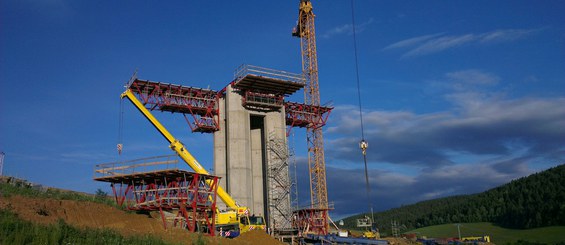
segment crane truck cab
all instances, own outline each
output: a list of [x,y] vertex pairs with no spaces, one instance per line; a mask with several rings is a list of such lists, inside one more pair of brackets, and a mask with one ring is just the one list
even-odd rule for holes
[[216,229],[219,235],[224,237],[233,238],[239,236],[240,233],[242,233],[253,230],[266,230],[265,221],[263,216],[248,215],[248,212],[244,212],[240,214],[233,210],[228,211],[223,211],[217,212],[216,219]]

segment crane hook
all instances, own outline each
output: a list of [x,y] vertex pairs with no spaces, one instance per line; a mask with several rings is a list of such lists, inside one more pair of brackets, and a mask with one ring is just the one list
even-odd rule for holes
[[363,139],[363,140],[360,141],[359,145],[362,150],[363,155],[366,155],[366,150],[368,147],[368,142]]

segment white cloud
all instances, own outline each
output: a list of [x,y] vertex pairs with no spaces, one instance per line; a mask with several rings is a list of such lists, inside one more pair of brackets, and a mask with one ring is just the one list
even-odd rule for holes
[[[320,36],[323,38],[329,38],[337,35],[341,35],[345,34],[348,35],[352,35],[353,33],[353,29],[351,24],[342,24],[344,25],[337,26],[327,31],[323,34]],[[357,24],[355,28],[356,33],[360,33],[364,31],[374,20],[375,19],[371,18],[370,19],[360,24]]]
[[467,35],[453,36],[448,36],[431,39],[422,44],[406,53],[401,57],[419,56],[438,52],[463,45],[471,42],[477,39],[475,35],[471,34],[465,34]]
[[417,45],[421,43],[441,35],[444,35],[441,33],[437,33],[439,34],[435,34],[420,36],[400,41],[392,44],[384,48],[383,50],[384,50],[407,47]]
[[[397,207],[403,204],[409,204],[425,200],[449,196],[481,192],[534,172],[522,162],[517,160],[508,162],[468,163],[424,169],[420,170],[414,177],[399,173],[373,169],[369,169],[370,197],[377,211]],[[363,170],[355,169],[346,170],[331,166],[327,168],[328,186],[328,192],[330,196],[330,201],[335,201],[336,208],[334,212],[339,216],[348,214],[366,212],[367,208],[365,198],[367,189]],[[358,200],[353,202],[349,200]]]
[[[435,167],[455,164],[461,161],[455,156],[446,154],[446,152],[452,152],[506,159],[518,157],[523,157],[541,160],[554,156],[564,148],[562,143],[565,138],[565,109],[565,98],[530,98],[508,99],[503,96],[472,92],[452,93],[447,97],[454,107],[446,111],[419,114],[410,112],[366,111],[363,116],[366,130],[365,135],[371,146],[367,151],[370,161],[425,167]],[[332,127],[327,132],[337,134],[328,143],[332,151],[327,153],[328,157],[354,162],[351,153],[358,151],[357,147],[359,123],[351,118],[349,110],[345,107],[338,107],[334,110]],[[563,155],[560,160],[565,161]]]
[[491,32],[482,34],[480,40],[481,43],[492,43],[497,42],[512,41],[526,37],[533,34],[538,31],[540,30],[538,29],[509,29],[505,30],[498,30]]
[[485,72],[478,70],[473,69],[469,70],[464,70],[460,71],[450,72],[445,75],[450,81],[459,83],[472,84],[478,84],[489,85],[498,83],[501,79],[499,77],[493,74]]
[[469,44],[487,44],[501,42],[509,42],[524,38],[539,31],[541,29],[504,29],[479,34],[471,33],[459,35],[455,35],[447,36],[443,33],[437,34],[424,35],[406,39],[396,42],[385,47],[383,50],[402,49],[410,49],[402,55],[402,58],[406,58],[431,54]]

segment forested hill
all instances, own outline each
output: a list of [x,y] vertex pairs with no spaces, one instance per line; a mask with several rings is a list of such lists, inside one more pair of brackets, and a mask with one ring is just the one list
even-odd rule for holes
[[[496,223],[502,227],[524,229],[547,226],[560,225],[565,225],[565,164],[512,181],[507,184],[478,194],[457,196],[430,200],[374,214],[379,229],[390,235],[392,220],[396,221],[401,232],[421,227],[451,223],[488,222]],[[365,216],[362,214],[344,219],[345,227],[355,230],[355,223],[357,218]]]

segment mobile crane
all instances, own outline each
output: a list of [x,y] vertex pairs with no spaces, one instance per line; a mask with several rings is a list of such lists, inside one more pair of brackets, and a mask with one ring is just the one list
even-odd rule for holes
[[[240,233],[258,229],[265,230],[265,219],[261,216],[249,215],[249,207],[239,206],[233,198],[219,185],[217,188],[217,194],[230,210],[224,211],[216,210],[217,214],[215,222],[216,230],[218,230],[221,236],[232,237],[236,237]],[[126,86],[126,91],[121,94],[121,98],[127,98],[159,132],[170,144],[169,147],[178,154],[180,158],[188,164],[196,173],[203,174],[209,174],[198,162],[180,141],[175,138],[152,114],[136,97],[129,87],[131,83]]]

